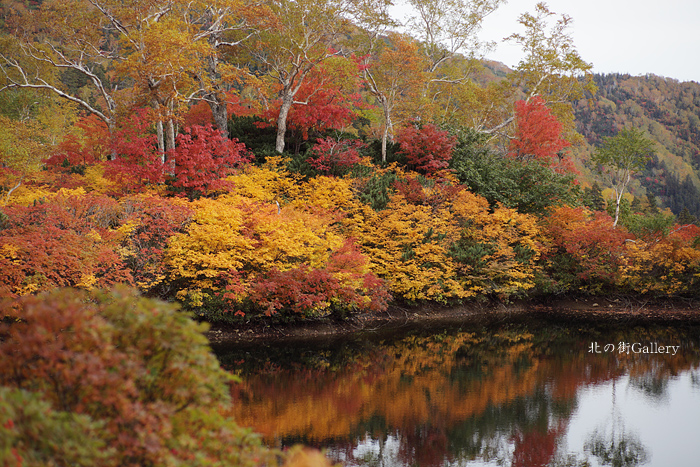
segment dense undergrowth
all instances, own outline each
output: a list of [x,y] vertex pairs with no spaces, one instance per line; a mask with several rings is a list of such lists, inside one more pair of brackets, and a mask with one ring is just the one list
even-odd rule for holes
[[426,124],[400,134],[382,163],[378,145],[370,139],[330,133],[296,152],[278,155],[264,146],[250,148],[236,139],[228,140],[209,126],[183,130],[177,151],[160,158],[145,128],[100,148],[89,131],[82,143],[71,140],[27,177],[7,169],[2,171],[5,204],[0,209],[0,381],[0,465],[194,465],[297,465],[329,465],[320,453],[299,448],[286,454],[272,450],[231,418],[230,377],[220,369],[196,320],[232,324],[324,318],[341,320],[361,313],[381,312],[390,305],[461,304],[485,299],[502,301],[567,294],[634,294],[660,296],[697,295],[700,275],[700,227],[678,223],[673,215],[644,205],[621,203],[620,223],[614,227],[608,205],[595,187],[581,190],[573,174],[548,160],[496,153],[484,136],[472,131],[447,131]]
[[108,293],[60,289],[12,302],[1,302],[3,313],[15,316],[13,322],[0,324],[0,466],[174,466],[178,465],[225,466],[279,465],[284,455],[262,445],[259,437],[249,430],[238,426],[231,415],[230,387],[233,377],[220,368],[202,332],[207,326],[192,321],[174,305],[141,297],[137,290],[120,286]]
[[116,160],[102,161],[85,156],[94,146],[69,147],[54,155],[43,169],[12,192],[0,215],[0,291],[4,298],[16,298],[64,286],[87,290],[122,284],[134,285],[143,295],[177,302],[198,318],[233,323],[260,317],[288,320],[327,316],[336,318],[384,309],[392,300],[406,305],[427,302],[456,304],[488,297],[505,301],[528,296],[574,293],[602,294],[613,292],[660,295],[697,294],[700,269],[700,229],[693,224],[679,225],[671,214],[638,205],[635,212],[623,202],[620,225],[614,227],[605,202],[591,190],[580,190],[572,174],[538,161],[499,156],[474,132],[451,133],[426,125],[400,137],[387,162],[381,163],[376,146],[357,138],[321,138],[305,152],[290,154],[251,153],[237,140],[225,140],[211,128],[199,127],[186,131],[171,165],[136,158],[152,142],[130,138],[120,144]]

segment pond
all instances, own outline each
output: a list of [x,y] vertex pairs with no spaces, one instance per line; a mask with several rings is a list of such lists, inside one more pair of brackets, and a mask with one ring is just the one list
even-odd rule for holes
[[214,348],[224,367],[244,380],[233,389],[237,421],[260,432],[269,445],[280,447],[301,443],[324,449],[330,459],[348,466],[637,466],[679,467],[700,465],[700,327],[689,326],[535,323],[512,323],[463,325],[446,329],[414,330],[390,335],[370,334],[334,341]]

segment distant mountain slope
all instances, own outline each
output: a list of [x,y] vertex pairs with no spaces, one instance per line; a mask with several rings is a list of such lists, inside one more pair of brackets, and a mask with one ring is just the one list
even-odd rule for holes
[[700,218],[700,106],[700,84],[693,82],[684,82],[652,75],[637,77],[619,74],[608,74],[594,76],[598,89],[597,94],[575,104],[577,131],[583,135],[592,148],[600,144],[605,136],[611,136],[625,126],[633,126],[644,130],[660,144],[654,158],[647,166],[645,172],[636,175],[637,181],[633,186],[633,194],[651,194],[659,198],[662,204],[678,215],[685,206],[694,215]]
[[[574,103],[577,131],[586,138],[583,147],[572,148],[575,164],[581,171],[580,180],[588,185],[598,179],[598,175],[588,161],[595,148],[602,143],[604,137],[615,135],[622,127],[631,126],[645,130],[649,136],[659,143],[655,156],[642,173],[638,173],[629,187],[632,195],[641,196],[649,194],[655,196],[662,207],[668,207],[677,215],[685,208],[700,219],[700,83],[679,81],[654,75],[634,76],[627,74],[595,74],[594,79],[599,91]],[[483,72],[476,77],[481,84],[505,78],[512,70],[499,62],[485,60]]]

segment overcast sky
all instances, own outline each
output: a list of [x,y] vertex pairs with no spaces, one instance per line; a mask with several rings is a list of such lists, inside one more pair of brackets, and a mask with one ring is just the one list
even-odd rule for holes
[[[570,29],[576,47],[583,60],[593,64],[595,73],[628,73],[632,75],[642,75],[650,73],[683,81],[695,81],[700,83],[700,0],[550,0],[545,2],[550,10],[558,14],[564,13],[573,18],[573,24]],[[534,13],[537,0],[510,0],[484,20],[481,38],[499,42],[497,49],[486,56],[514,68],[522,58],[522,53],[517,45],[503,44],[502,39],[515,32],[525,32],[517,20],[524,11]]]

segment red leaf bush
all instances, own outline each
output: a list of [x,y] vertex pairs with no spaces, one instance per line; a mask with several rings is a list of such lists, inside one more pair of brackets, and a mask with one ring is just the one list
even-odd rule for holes
[[322,138],[324,139],[319,138],[311,150],[311,155],[306,161],[316,170],[321,173],[331,175],[342,175],[348,171],[352,166],[360,162],[360,151],[366,146],[361,140],[339,140],[331,137]]
[[456,138],[445,131],[432,124],[428,124],[420,127],[410,126],[403,129],[398,133],[396,140],[400,145],[399,153],[404,154],[407,158],[409,164],[413,166],[419,171],[428,174],[433,174],[448,167],[454,149],[456,145]]
[[229,186],[224,178],[232,173],[239,166],[252,160],[253,156],[247,150],[244,144],[227,138],[211,125],[203,126],[194,125],[185,129],[183,133],[178,136],[176,141],[177,145],[173,156],[174,162],[173,173],[171,184],[175,192],[186,194],[191,199]]

